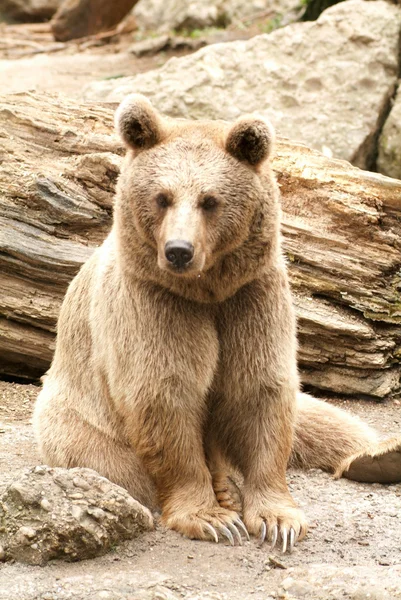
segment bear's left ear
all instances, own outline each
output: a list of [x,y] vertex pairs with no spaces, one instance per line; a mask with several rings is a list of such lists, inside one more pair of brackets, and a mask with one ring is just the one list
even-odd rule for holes
[[140,94],[131,94],[124,99],[118,108],[115,114],[115,127],[126,145],[137,151],[148,149],[160,142],[165,136],[164,127],[161,117],[146,97]]
[[228,133],[225,146],[227,151],[234,157],[241,161],[245,161],[253,166],[257,166],[271,156],[275,137],[275,133],[271,124],[261,118],[249,116],[245,116],[237,120],[230,129]]

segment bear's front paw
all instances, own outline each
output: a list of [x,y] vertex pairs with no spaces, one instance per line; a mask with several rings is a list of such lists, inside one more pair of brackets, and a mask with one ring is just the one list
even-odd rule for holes
[[294,545],[299,541],[303,539],[307,532],[307,523],[303,511],[293,506],[288,506],[266,501],[257,506],[254,505],[244,510],[244,521],[250,533],[259,537],[260,545],[265,541],[270,541],[272,550],[276,545],[280,539],[283,554],[287,551],[292,552]]
[[162,522],[168,527],[192,539],[207,540],[213,540],[217,543],[221,539],[227,539],[233,547],[236,544],[242,545],[242,535],[249,540],[249,536],[245,526],[236,512],[216,506],[211,508],[195,510],[190,508],[185,509],[181,508],[171,513],[166,516],[162,515]]

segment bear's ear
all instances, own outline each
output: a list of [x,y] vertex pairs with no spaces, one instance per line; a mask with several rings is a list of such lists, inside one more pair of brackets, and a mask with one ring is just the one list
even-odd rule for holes
[[160,116],[146,97],[140,94],[131,94],[124,99],[118,108],[115,114],[115,126],[125,144],[131,148],[137,151],[148,149],[160,142],[164,136],[162,120]]
[[257,166],[271,156],[275,137],[274,129],[270,123],[259,117],[246,116],[237,120],[232,126],[228,133],[225,146],[227,151],[233,156],[239,160],[248,162],[251,166]]

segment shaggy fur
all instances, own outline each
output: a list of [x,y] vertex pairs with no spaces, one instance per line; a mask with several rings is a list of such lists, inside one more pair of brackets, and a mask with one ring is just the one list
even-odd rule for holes
[[[250,116],[233,124],[222,122],[189,122],[162,118],[142,96],[132,96],[125,101],[117,111],[117,126],[128,148],[118,187],[112,232],[71,283],[61,310],[55,355],[36,405],[34,424],[42,458],[50,465],[67,467],[88,466],[129,490],[134,497],[148,506],[161,505],[164,524],[192,538],[211,539],[210,524],[217,529],[234,524],[241,509],[248,530],[257,536],[265,524],[270,537],[277,524],[283,538],[292,529],[301,539],[308,527],[287,488],[286,470],[289,460],[303,468],[314,467],[335,471],[343,460],[365,448],[376,439],[372,430],[337,409],[299,393],[295,321],[286,267],[281,251],[279,194],[268,159],[273,137],[271,125]],[[166,255],[165,244],[177,240],[193,244],[194,256],[185,267],[175,268]],[[229,476],[233,468],[243,476],[242,504]]]

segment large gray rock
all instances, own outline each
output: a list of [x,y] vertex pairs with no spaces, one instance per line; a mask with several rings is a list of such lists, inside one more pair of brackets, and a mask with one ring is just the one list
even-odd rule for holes
[[0,21],[2,17],[8,20],[12,20],[25,22],[34,21],[43,21],[51,18],[61,4],[63,0],[0,0]]
[[401,89],[399,89],[392,108],[383,128],[379,141],[379,147],[377,167],[379,172],[390,177],[401,179]]
[[269,117],[280,134],[305,143],[328,154],[348,160],[363,168],[370,168],[375,161],[376,141],[383,116],[396,84],[399,65],[399,37],[401,26],[401,12],[400,7],[381,1],[348,0],[328,9],[316,22],[298,23],[252,39],[209,46],[187,57],[171,59],[160,69],[124,79],[96,82],[88,86],[84,92],[85,98],[118,101],[133,90],[147,95],[159,110],[170,115],[191,118],[203,117],[233,119],[244,113],[256,111]]
[[150,511],[130,496],[128,492],[89,469],[75,468],[71,470],[41,466],[27,470],[21,478],[10,485],[0,499],[0,560],[14,560],[35,565],[44,565],[49,559],[60,558],[67,560],[87,559],[104,554],[114,545],[124,540],[133,538],[143,531],[153,529],[153,519]]
[[140,28],[153,30],[166,31],[174,29],[188,29],[203,28],[213,26],[226,25],[232,22],[241,21],[259,14],[265,14],[267,18],[283,14],[297,6],[298,0],[250,0],[246,2],[242,0],[193,0],[189,2],[185,0],[140,0],[133,13]]

